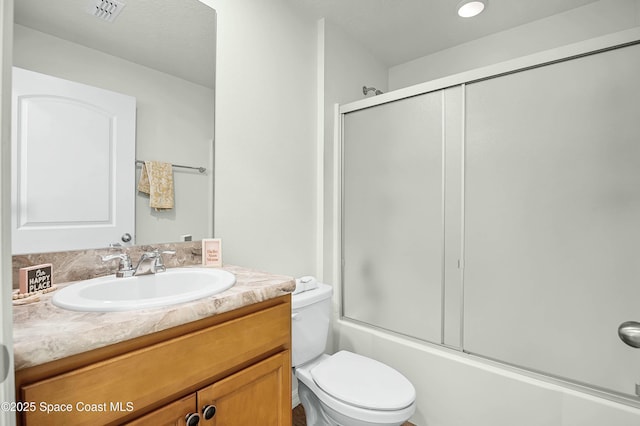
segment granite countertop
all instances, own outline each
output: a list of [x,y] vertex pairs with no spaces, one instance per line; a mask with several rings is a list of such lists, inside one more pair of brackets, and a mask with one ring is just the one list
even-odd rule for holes
[[236,283],[230,289],[216,295],[190,302],[158,308],[123,312],[77,312],[56,307],[50,302],[55,291],[42,295],[40,301],[32,304],[13,307],[13,342],[16,371],[26,368],[166,329],[284,295],[295,290],[295,280],[290,277],[259,272],[236,266],[226,266],[222,268],[236,275]]

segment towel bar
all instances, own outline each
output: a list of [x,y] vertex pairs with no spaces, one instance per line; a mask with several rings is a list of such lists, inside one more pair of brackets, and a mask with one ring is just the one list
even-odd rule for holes
[[[201,173],[204,173],[206,170],[206,168],[202,167],[185,166],[185,165],[172,164],[172,167],[183,168],[197,170]],[[139,160],[135,160],[136,164],[144,164],[144,161]]]

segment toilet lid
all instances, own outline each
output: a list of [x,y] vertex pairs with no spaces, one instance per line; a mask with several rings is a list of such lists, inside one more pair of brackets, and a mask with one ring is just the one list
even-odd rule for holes
[[415,401],[415,390],[413,386],[402,374],[390,367],[378,361],[346,351],[340,351],[311,369],[311,374],[316,384],[326,393],[349,404],[364,408],[378,410],[397,410],[407,407]]

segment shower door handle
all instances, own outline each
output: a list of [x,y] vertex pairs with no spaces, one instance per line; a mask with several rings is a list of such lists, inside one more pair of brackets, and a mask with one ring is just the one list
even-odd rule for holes
[[633,321],[628,321],[621,324],[618,329],[618,334],[621,340],[628,345],[635,348],[640,348],[640,323]]

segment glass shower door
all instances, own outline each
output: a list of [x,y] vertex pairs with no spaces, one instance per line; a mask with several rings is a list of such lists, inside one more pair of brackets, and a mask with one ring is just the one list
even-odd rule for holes
[[343,311],[345,317],[424,340],[440,343],[442,338],[443,212],[443,92],[434,92],[345,114],[343,124]]
[[617,336],[618,325],[629,320],[640,321],[640,100],[640,46],[635,45],[467,85],[466,102],[464,323],[464,350],[486,357],[623,394],[635,395],[635,384],[640,382],[640,350],[625,345]]

